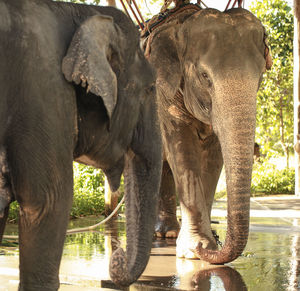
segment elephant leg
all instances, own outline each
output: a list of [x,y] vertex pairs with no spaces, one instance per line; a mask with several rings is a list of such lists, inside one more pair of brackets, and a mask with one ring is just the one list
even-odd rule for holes
[[[217,136],[213,133],[202,141],[201,144],[202,149],[201,156],[200,161],[201,159],[201,176],[203,183],[202,183],[206,199],[207,209],[210,220],[211,220],[211,215],[212,205],[214,200],[214,196],[223,165],[223,161],[221,149]],[[218,237],[217,232],[213,230],[213,235],[218,244]]]
[[[27,134],[31,137],[32,135],[25,132],[24,134],[20,133],[17,141],[10,141],[8,148],[8,157],[11,173],[11,178],[16,198],[20,205],[19,218],[20,283],[19,288],[20,291],[36,291],[40,290],[51,291],[58,290],[59,286],[59,268],[69,216],[69,211],[72,205],[73,185],[73,181],[72,164],[73,163],[71,134],[69,139],[63,140],[62,136],[57,136],[55,132],[58,126],[52,132],[51,140],[39,135],[44,133],[36,131],[35,135],[40,137],[38,139],[32,138],[28,140]],[[51,136],[49,132],[47,137]]]
[[[211,162],[208,159],[213,156],[214,150],[219,149],[219,144],[216,139],[212,139],[208,136],[202,139],[197,126],[179,121],[173,121],[172,125],[175,130],[171,130],[163,133],[165,140],[164,144],[167,158],[173,173],[180,202],[182,217],[181,229],[177,241],[177,247],[176,251],[178,257],[192,258],[196,258],[193,251],[200,241],[204,248],[212,249],[216,249],[216,242],[211,231],[210,220],[210,214],[213,198],[214,191],[216,187],[219,174],[222,166],[222,159],[219,158],[219,152],[216,153],[216,160]],[[173,129],[166,126],[165,129]]]
[[167,161],[164,161],[163,166],[162,173],[162,177],[160,189],[159,206],[158,215],[155,227],[155,233],[157,237],[177,238],[180,227],[176,217],[176,212],[177,208],[175,183],[174,181],[172,172]]
[[[20,283],[19,290],[30,291],[45,290],[49,291],[58,290],[59,286],[59,269],[68,221],[72,198],[72,177],[67,180],[57,177],[56,185],[47,189],[49,193],[37,192],[33,189],[30,189],[30,197],[36,197],[39,195],[47,195],[44,202],[36,204],[35,198],[30,201],[20,201],[19,228],[20,269]],[[61,175],[65,176],[67,174],[60,171]]]
[[0,219],[0,244],[1,244],[5,227],[9,212],[9,206],[7,206],[4,210],[4,214]]
[[202,183],[206,199],[207,208],[209,216],[211,215],[212,205],[214,200],[214,196],[216,189],[217,184],[220,176],[223,164],[223,161],[221,149],[217,136],[213,133],[208,136],[203,140],[202,140],[200,144],[201,150],[200,156],[201,164],[201,176],[203,183]]

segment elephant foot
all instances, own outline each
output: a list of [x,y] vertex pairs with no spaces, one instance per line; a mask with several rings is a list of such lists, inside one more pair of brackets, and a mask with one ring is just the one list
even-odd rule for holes
[[156,237],[161,238],[177,238],[178,236],[179,230],[172,230],[168,231],[166,233],[162,232],[155,232]]
[[176,256],[180,258],[193,259],[198,259],[200,258],[195,255],[194,251],[198,245],[200,243],[201,243],[203,248],[207,249],[216,250],[217,248],[216,242],[214,238],[210,238],[210,237],[204,234],[184,234],[180,231],[176,244]]
[[155,226],[155,233],[156,237],[163,238],[163,237],[168,238],[177,238],[180,228],[179,224],[177,220],[176,215],[159,215]]

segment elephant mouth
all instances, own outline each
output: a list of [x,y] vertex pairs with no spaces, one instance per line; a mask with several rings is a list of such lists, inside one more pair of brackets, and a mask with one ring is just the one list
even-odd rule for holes
[[[184,82],[182,82],[182,84],[179,89],[178,88],[177,94],[179,94],[183,101],[184,102],[184,106],[189,115],[206,124],[210,125],[211,123],[211,105],[207,104],[202,100],[202,96],[208,93],[202,92],[197,92],[197,94],[193,93],[193,90],[189,87],[191,86],[185,86]],[[201,96],[201,98],[198,97]]]

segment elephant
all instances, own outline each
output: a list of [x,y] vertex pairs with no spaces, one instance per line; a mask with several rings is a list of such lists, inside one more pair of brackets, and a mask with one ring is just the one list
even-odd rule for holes
[[[243,8],[235,8],[222,12],[212,8],[202,9],[198,5],[188,4],[167,12],[163,16],[153,18],[142,33],[144,51],[149,61],[157,71],[156,87],[159,119],[163,143],[163,165],[158,218],[156,225],[156,232],[158,236],[178,237],[176,243],[176,253],[178,257],[194,259],[199,258],[214,264],[221,264],[235,260],[243,251],[247,242],[249,227],[249,211],[256,115],[256,96],[264,72],[271,67],[272,61],[263,25],[253,14]],[[224,246],[219,250],[211,228],[211,212],[214,195],[223,163],[225,167],[228,201],[227,232]],[[176,193],[177,192],[181,210],[182,219],[180,231],[176,216]]]
[[73,193],[73,160],[102,169],[106,175],[113,192],[119,187],[120,177],[124,173],[127,228],[127,240],[126,253],[120,248],[111,257],[110,268],[111,279],[118,285],[127,286],[138,278],[146,266],[151,248],[156,214],[162,163],[162,146],[155,99],[154,72],[144,56],[139,43],[139,33],[132,21],[122,12],[112,7],[101,7],[44,0],[0,0],[0,83],[2,88],[0,95],[0,196],[4,199],[0,199],[0,243],[2,238],[11,200],[17,200],[20,206],[19,219],[20,281],[18,290],[56,290],[60,287],[58,275]]
[[217,266],[217,267],[210,269],[200,271],[195,274],[192,279],[192,285],[194,288],[194,290],[211,290],[211,284],[212,286],[211,278],[216,276],[220,278],[226,291],[247,291],[248,289],[240,273],[234,269],[228,266]]

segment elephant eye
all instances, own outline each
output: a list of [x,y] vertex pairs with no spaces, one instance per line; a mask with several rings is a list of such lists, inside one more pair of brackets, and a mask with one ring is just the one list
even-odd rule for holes
[[213,86],[212,85],[212,83],[207,73],[206,72],[202,72],[202,74],[201,74],[203,79],[205,80],[205,84],[209,87]]
[[146,93],[147,95],[150,94],[155,94],[156,89],[155,91],[156,88],[155,87],[155,83],[152,83],[154,84],[150,84],[152,85],[150,86],[146,89]]

